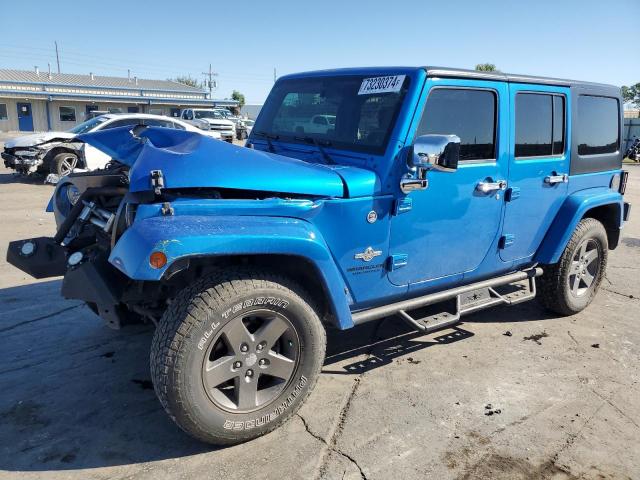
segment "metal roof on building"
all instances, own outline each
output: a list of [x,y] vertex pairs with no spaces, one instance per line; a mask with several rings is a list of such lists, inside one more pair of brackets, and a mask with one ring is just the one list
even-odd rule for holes
[[204,90],[168,80],[155,80],[149,79],[105,76],[93,75],[57,73],[49,73],[45,71],[36,72],[32,71],[5,69],[0,69],[0,82],[21,83],[28,84],[83,87],[111,88],[139,90],[149,90],[171,92],[206,94]]

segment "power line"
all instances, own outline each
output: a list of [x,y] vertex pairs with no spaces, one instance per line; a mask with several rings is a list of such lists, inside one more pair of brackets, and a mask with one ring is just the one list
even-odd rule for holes
[[[65,48],[63,52],[66,58],[70,57],[78,60],[87,58],[91,61],[84,60],[84,63],[95,66],[101,66],[115,68],[131,68],[132,65],[144,67],[141,69],[145,71],[167,72],[166,64],[144,61],[137,59],[129,61],[121,57],[117,58],[93,54],[76,53],[74,50],[69,50]],[[263,79],[270,79],[271,75],[264,73],[229,71],[218,71],[219,74],[235,78],[240,78],[245,77]],[[51,52],[51,48],[29,47],[6,44],[0,44],[3,49],[7,49],[32,51]],[[188,71],[193,69],[189,66],[172,63],[172,71],[183,70]],[[41,58],[47,56],[43,53],[30,53],[30,56],[38,56]],[[77,60],[74,64],[81,65]],[[22,53],[19,55],[26,55]]]

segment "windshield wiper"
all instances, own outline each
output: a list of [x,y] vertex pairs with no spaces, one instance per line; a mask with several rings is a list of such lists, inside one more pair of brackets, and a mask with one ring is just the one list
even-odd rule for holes
[[267,142],[268,146],[269,152],[274,153],[276,153],[273,144],[270,140],[278,140],[280,136],[273,134],[272,134],[265,132],[252,132],[253,135],[265,138]]
[[[307,143],[311,143],[315,145],[320,153],[327,164],[335,164],[335,162],[326,152],[322,145],[316,138],[309,136],[295,136],[294,139],[296,140],[303,141]],[[327,140],[323,141],[324,146],[331,146],[331,142]]]

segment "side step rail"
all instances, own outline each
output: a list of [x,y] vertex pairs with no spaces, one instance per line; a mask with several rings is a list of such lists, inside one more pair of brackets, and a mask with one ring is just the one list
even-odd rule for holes
[[[397,315],[419,331],[427,333],[447,327],[459,322],[461,315],[470,313],[493,306],[501,304],[514,305],[531,299],[536,296],[535,278],[543,274],[543,270],[537,266],[528,270],[517,272],[455,288],[354,313],[352,317],[355,325],[393,315]],[[513,290],[506,292],[498,292],[499,287],[509,286]],[[529,283],[525,286],[515,284],[525,280]]]

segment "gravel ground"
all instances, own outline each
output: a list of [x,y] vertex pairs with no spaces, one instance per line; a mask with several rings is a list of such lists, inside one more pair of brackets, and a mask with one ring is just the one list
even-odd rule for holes
[[300,414],[274,433],[244,445],[218,449],[197,443],[178,430],[165,415],[153,393],[147,364],[152,329],[142,326],[112,332],[81,303],[59,298],[60,280],[35,281],[4,262],[9,240],[54,233],[54,218],[42,211],[53,189],[39,180],[19,178],[0,168],[0,391],[0,479],[208,478],[447,479],[510,479],[514,478],[593,479],[640,478],[640,328],[640,287],[637,279],[640,266],[640,168],[632,166],[627,198],[636,206],[618,249],[611,253],[607,279],[592,306],[575,317],[555,318],[532,302],[509,308],[498,308],[466,317],[461,325],[432,335],[419,335],[392,318],[329,336],[328,356],[321,379]]

